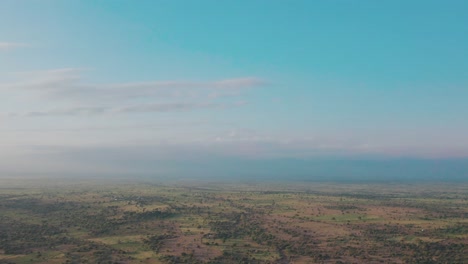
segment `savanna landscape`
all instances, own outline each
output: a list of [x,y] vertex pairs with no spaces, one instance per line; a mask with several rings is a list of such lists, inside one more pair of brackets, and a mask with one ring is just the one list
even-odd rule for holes
[[468,264],[468,0],[357,1],[331,0],[176,0],[0,0],[0,264],[305,264],[309,263],[354,264]]
[[440,184],[382,183],[369,184],[321,183],[306,182],[285,184],[280,182],[258,183],[197,182],[193,181],[166,183],[147,181],[136,182],[103,180],[99,181],[33,180],[26,183],[19,180],[2,180],[0,190],[0,263],[250,263],[468,263],[468,188],[466,184],[444,183]]

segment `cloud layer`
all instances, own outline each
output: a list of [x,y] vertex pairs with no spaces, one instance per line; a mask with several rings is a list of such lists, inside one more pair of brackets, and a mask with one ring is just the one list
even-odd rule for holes
[[176,112],[215,108],[219,109],[244,105],[246,100],[239,100],[221,101],[220,98],[241,96],[247,89],[264,85],[266,81],[255,77],[248,77],[210,81],[187,81],[179,80],[97,84],[84,82],[81,76],[82,70],[69,68],[34,72],[16,73],[17,80],[6,83],[0,83],[0,92],[7,96],[13,96],[17,98],[26,98],[45,105],[43,109],[31,109],[25,104],[21,110],[10,111],[2,114],[9,116],[49,116],[80,115],[113,114],[147,112]]

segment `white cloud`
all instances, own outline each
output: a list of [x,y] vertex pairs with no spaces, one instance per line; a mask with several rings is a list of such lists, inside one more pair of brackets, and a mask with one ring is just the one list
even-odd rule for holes
[[27,117],[54,116],[68,116],[109,114],[128,113],[140,113],[163,112],[183,112],[204,109],[216,108],[219,109],[242,106],[237,103],[230,104],[222,103],[201,103],[189,102],[187,103],[180,102],[176,103],[160,103],[148,104],[130,105],[122,107],[109,107],[91,106],[64,108],[53,109],[38,111],[29,111],[18,113],[9,113],[5,116],[16,117],[20,116]]
[[41,96],[66,99],[75,101],[80,100],[117,100],[146,97],[173,97],[177,98],[184,97],[213,97],[209,95],[216,93],[218,96],[229,95],[239,95],[235,91],[239,91],[247,88],[259,86],[265,84],[264,80],[254,77],[249,77],[211,81],[187,81],[181,80],[117,83],[99,84],[85,83],[80,75],[81,69],[66,68],[45,71],[24,73],[20,76],[25,80],[19,80],[15,82],[0,84],[0,88],[14,90],[26,90]]
[[[91,115],[107,113],[165,112],[174,111],[188,111],[198,109],[235,107],[245,105],[246,100],[238,100],[231,102],[217,101],[220,97],[233,96],[241,96],[246,89],[266,84],[261,78],[250,77],[209,81],[183,81],[179,80],[96,84],[98,83],[86,83],[81,76],[83,69],[64,68],[44,71],[15,73],[17,80],[9,83],[0,83],[0,92],[7,96],[19,98],[26,98],[47,105],[47,109],[26,109],[30,107],[26,103],[20,111],[12,111],[6,116],[16,116]],[[65,103],[72,106],[62,107]]]

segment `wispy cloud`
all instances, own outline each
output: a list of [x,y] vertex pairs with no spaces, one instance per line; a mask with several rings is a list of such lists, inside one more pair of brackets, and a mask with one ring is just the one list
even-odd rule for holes
[[9,113],[5,116],[16,117],[20,116],[25,117],[55,116],[83,116],[92,115],[109,114],[142,113],[182,112],[205,109],[212,109],[214,108],[219,109],[243,106],[242,104],[236,103],[197,103],[191,102],[183,103],[180,102],[176,103],[162,103],[146,104],[132,105],[121,107],[106,107],[92,106],[61,108],[38,111],[29,111],[17,113]]
[[[59,125],[55,127],[43,128],[0,128],[0,132],[29,132],[33,133],[38,132],[72,132],[95,131],[113,131],[120,130],[118,131],[127,130],[139,130],[148,129],[150,130],[155,129],[160,130],[164,129],[168,129],[200,126],[210,124],[205,121],[197,121],[195,122],[184,122],[186,123],[174,122],[160,123],[154,124],[150,123],[121,125],[107,125],[105,124],[93,126],[85,126],[63,127]],[[218,123],[222,125],[227,123]]]
[[81,100],[117,100],[147,97],[213,97],[212,94],[223,95],[235,95],[241,90],[252,87],[264,85],[266,82],[260,78],[252,77],[246,77],[213,81],[189,81],[181,80],[159,81],[116,83],[99,84],[85,83],[80,74],[82,70],[70,68],[44,71],[23,73],[22,76],[26,81],[21,80],[11,83],[0,84],[0,88],[13,90],[25,90],[46,97],[67,99],[76,101]]
[[14,49],[27,46],[28,45],[23,43],[9,42],[0,42],[0,51],[5,51]]
[[147,104],[131,106],[121,107],[123,108],[112,109],[112,111],[117,112],[125,113],[140,112],[159,112],[182,111],[187,111],[196,109],[217,108],[224,107],[225,105],[214,103],[168,103],[164,104]]
[[[246,104],[244,99],[230,102],[218,101],[220,97],[240,96],[247,89],[264,85],[266,81],[255,77],[248,77],[210,81],[187,81],[183,80],[113,83],[106,83],[102,84],[85,82],[81,76],[83,69],[65,68],[44,71],[16,73],[17,80],[9,83],[0,83],[0,92],[7,94],[20,94],[19,97],[35,98],[36,101],[46,103],[52,107],[47,110],[41,109],[28,109],[24,111],[10,113],[8,116],[56,116],[92,115],[108,113],[166,112],[175,111],[180,112],[200,109],[217,108],[238,107]],[[74,106],[64,108],[59,105],[53,106],[58,102],[67,102]]]

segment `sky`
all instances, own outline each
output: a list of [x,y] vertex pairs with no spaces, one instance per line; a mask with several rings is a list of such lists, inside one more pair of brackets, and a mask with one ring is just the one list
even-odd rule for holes
[[363,1],[253,0],[221,1],[111,0],[0,0],[0,176],[35,175],[141,175],[167,177],[189,177],[193,175],[264,177],[291,173],[304,176],[365,175],[369,178],[392,174],[443,174],[468,176],[468,28],[468,1]]

